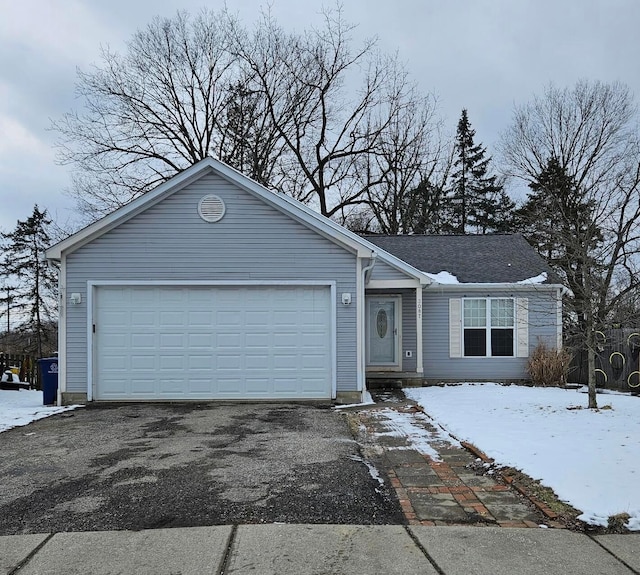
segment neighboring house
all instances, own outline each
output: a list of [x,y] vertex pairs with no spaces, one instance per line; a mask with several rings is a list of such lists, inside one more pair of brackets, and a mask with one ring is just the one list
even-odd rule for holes
[[414,237],[360,237],[289,197],[270,191],[219,161],[206,158],[148,193],[47,250],[46,257],[60,268],[59,381],[60,401],[259,399],[360,401],[368,378],[392,374],[394,378],[412,380],[526,379],[526,358],[540,338],[559,345],[561,334],[561,286],[542,281],[549,270],[520,236]]

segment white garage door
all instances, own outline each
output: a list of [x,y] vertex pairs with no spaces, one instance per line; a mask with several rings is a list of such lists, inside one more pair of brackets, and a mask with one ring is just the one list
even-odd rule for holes
[[330,286],[204,286],[200,287],[100,286],[95,290],[93,350],[94,398],[101,400],[175,399],[217,399],[330,398],[332,393],[332,311]]

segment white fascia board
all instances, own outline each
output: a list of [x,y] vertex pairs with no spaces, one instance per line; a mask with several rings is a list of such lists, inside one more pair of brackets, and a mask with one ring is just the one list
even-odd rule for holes
[[371,279],[366,285],[366,289],[414,289],[423,286],[417,278],[409,279],[395,280],[379,280]]
[[469,283],[447,284],[440,284],[433,281],[429,289],[438,289],[442,291],[480,291],[489,289],[494,290],[529,291],[546,291],[564,289],[564,286],[557,284],[529,284],[507,283]]
[[95,287],[111,287],[115,286],[130,287],[212,287],[221,286],[225,287],[242,286],[293,287],[316,286],[335,287],[337,283],[333,280],[181,280],[172,279],[170,280],[89,280],[87,283],[89,290]]

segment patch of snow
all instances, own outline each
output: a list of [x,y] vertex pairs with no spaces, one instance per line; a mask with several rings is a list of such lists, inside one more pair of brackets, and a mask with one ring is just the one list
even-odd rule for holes
[[536,276],[529,278],[516,282],[518,284],[527,285],[544,283],[547,279],[548,276],[546,272],[542,272],[542,273]]
[[434,281],[440,284],[460,284],[456,276],[447,271],[442,271],[436,274],[433,274],[425,272],[428,277]]
[[43,405],[43,395],[42,391],[30,390],[11,391],[5,390],[0,390],[0,432],[6,431],[12,428],[27,425],[33,421],[74,409],[82,406],[77,405],[58,407],[55,406],[51,407]]
[[421,423],[429,423],[432,427],[434,423],[430,421],[428,417],[421,413],[411,413],[401,412],[391,409],[383,409],[372,413],[373,416],[385,419],[384,424],[389,431],[375,434],[377,436],[382,436],[401,437],[406,438],[408,443],[407,447],[400,447],[396,449],[414,449],[423,454],[428,456],[435,461],[442,461],[436,449],[431,446],[431,442],[437,441],[459,446],[460,443],[443,430],[438,430],[433,432],[425,428]]
[[[587,400],[583,393],[556,388],[536,388],[490,384],[465,384],[447,387],[407,388],[405,394],[420,404],[430,416],[456,437],[474,444],[500,465],[515,467],[554,490],[559,498],[583,512],[579,519],[591,524],[606,526],[610,516],[622,513],[629,513],[628,529],[640,532],[640,469],[638,465],[640,458],[640,399],[626,394],[608,394],[605,401],[613,408],[599,411],[586,409]],[[585,409],[567,409],[578,404]]]
[[370,476],[375,480],[381,485],[384,485],[384,480],[375,466],[367,460],[355,455],[351,455],[349,459],[363,463],[368,469]]

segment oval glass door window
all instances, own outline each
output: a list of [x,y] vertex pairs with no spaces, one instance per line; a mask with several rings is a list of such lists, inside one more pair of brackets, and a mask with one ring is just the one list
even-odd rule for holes
[[376,327],[378,335],[382,340],[386,336],[388,328],[388,320],[386,311],[384,309],[380,309],[377,314],[376,319]]

